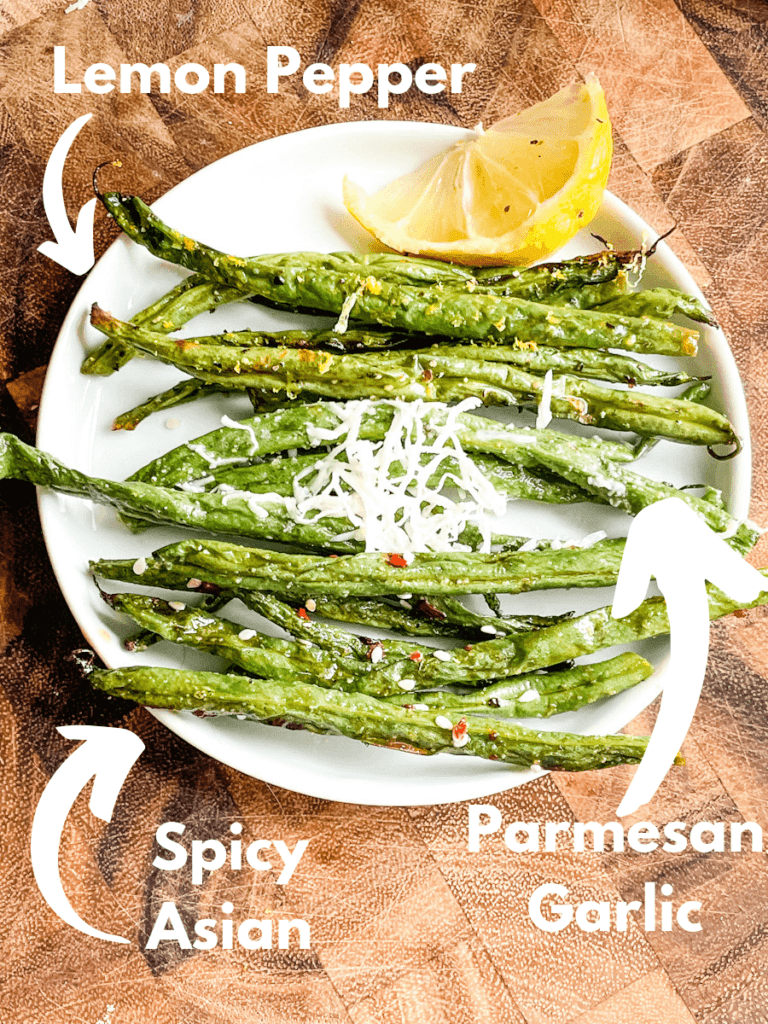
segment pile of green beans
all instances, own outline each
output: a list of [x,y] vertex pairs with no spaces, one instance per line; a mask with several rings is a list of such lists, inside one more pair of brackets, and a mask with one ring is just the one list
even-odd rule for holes
[[[641,253],[611,251],[531,268],[472,268],[386,253],[370,254],[297,252],[242,258],[221,253],[167,226],[137,196],[97,192],[108,212],[130,237],[156,255],[191,271],[192,275],[128,324],[95,306],[91,321],[108,339],[82,364],[84,373],[111,373],[139,351],[175,366],[191,378],[116,417],[115,429],[133,429],[148,415],[223,389],[247,391],[257,410],[268,410],[291,401],[393,398],[448,402],[476,396],[486,404],[539,406],[547,372],[558,375],[549,408],[551,415],[602,427],[707,446],[739,444],[726,418],[691,400],[630,393],[598,386],[593,380],[636,386],[673,386],[693,379],[683,372],[656,371],[633,356],[609,351],[685,356],[697,353],[698,332],[669,321],[674,314],[711,325],[712,314],[695,298],[669,288],[629,293],[629,273],[643,264]],[[334,328],[273,332],[243,331],[171,341],[167,336],[197,314],[240,299],[287,311],[338,316]]]
[[[491,550],[479,550],[479,530],[466,526],[460,551],[411,553],[367,551],[349,519],[325,515],[303,520],[289,512],[296,475],[321,472],[328,445],[317,437],[343,438],[349,402],[360,402],[358,437],[374,446],[386,442],[398,401],[425,401],[422,427],[429,442],[452,420],[456,442],[499,494],[556,504],[592,502],[634,513],[663,498],[679,497],[741,554],[754,546],[758,528],[734,520],[712,488],[700,496],[642,476],[632,464],[659,439],[706,446],[741,446],[728,419],[705,405],[710,383],[679,368],[657,369],[636,355],[691,356],[697,352],[698,331],[673,321],[673,316],[713,325],[711,314],[697,299],[669,288],[632,292],[630,282],[644,264],[644,253],[610,251],[530,268],[473,268],[388,253],[283,253],[244,258],[223,254],[165,225],[138,197],[96,192],[123,232],[151,253],[191,273],[128,323],[94,305],[90,321],[106,338],[83,362],[82,373],[108,376],[141,354],[173,366],[188,375],[175,386],[116,417],[114,428],[132,430],[149,415],[213,394],[247,392],[257,413],[160,455],[123,482],[88,476],[7,434],[0,434],[0,475],[113,506],[132,532],[168,524],[215,536],[192,537],[132,559],[96,559],[90,565],[95,578],[167,592],[165,596],[99,590],[109,607],[133,623],[124,647],[138,653],[163,640],[224,658],[228,672],[198,672],[147,667],[87,670],[95,689],[147,705],[239,717],[344,736],[404,752],[471,754],[520,768],[587,770],[640,761],[647,737],[577,735],[522,727],[514,719],[543,719],[589,705],[642,683],[654,670],[637,652],[619,653],[583,665],[575,660],[669,631],[664,599],[651,597],[620,621],[605,606],[581,615],[502,614],[497,595],[552,589],[610,587],[617,579],[625,541],[594,536],[582,545],[494,534]],[[173,336],[193,318],[239,300],[281,311],[336,318],[321,328]],[[636,443],[508,425],[473,414],[449,412],[448,404],[469,398],[493,404],[548,409],[550,416],[637,434]],[[428,472],[433,487],[462,469],[450,452]],[[740,607],[710,587],[710,616],[715,619]],[[236,601],[259,619],[252,629],[221,613]],[[282,543],[288,550],[246,547],[231,538]],[[400,637],[376,640],[355,630],[387,629]],[[686,386],[677,398],[638,389]],[[462,598],[484,597],[486,610],[472,610]],[[395,480],[407,470],[393,461],[388,471]],[[284,635],[270,636],[259,624],[264,620]],[[768,588],[754,604],[768,604]]]

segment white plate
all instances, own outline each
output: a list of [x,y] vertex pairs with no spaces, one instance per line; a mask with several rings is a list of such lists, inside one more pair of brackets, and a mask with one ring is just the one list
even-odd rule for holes
[[[298,249],[366,251],[372,239],[348,216],[340,199],[344,172],[373,190],[468,134],[452,126],[384,121],[323,126],[263,142],[233,154],[191,176],[156,203],[157,212],[172,225],[219,248],[240,255]],[[51,359],[39,414],[38,445],[72,466],[92,474],[121,479],[162,452],[217,426],[222,414],[248,416],[248,404],[239,397],[208,399],[173,412],[183,423],[176,431],[165,428],[166,415],[155,416],[132,432],[110,432],[113,416],[174,383],[181,376],[170,368],[138,359],[107,380],[78,373],[84,351],[101,341],[86,319],[92,301],[126,319],[178,282],[182,274],[123,237],[114,243],[86,278],[63,324]],[[527,781],[534,775],[480,759],[447,755],[418,758],[340,738],[281,730],[235,719],[199,719],[188,713],[155,712],[162,722],[193,745],[232,767],[271,783],[317,797],[377,805],[416,805],[464,800],[499,792]],[[135,537],[120,526],[111,510],[77,499],[41,493],[40,510],[48,551],[64,596],[88,642],[109,667],[140,663],[204,667],[222,664],[216,659],[164,643],[141,655],[129,655],[120,644],[131,628],[100,601],[86,566],[90,558],[140,556],[180,536],[174,529],[154,529]],[[708,482],[723,489],[730,511],[743,518],[748,510],[751,464],[746,404],[735,363],[722,332],[705,327],[696,370],[715,374],[713,403],[729,416],[745,445],[737,459],[718,464],[697,448],[662,443],[641,463],[644,474],[679,484]],[[578,537],[602,528],[612,535],[625,534],[629,519],[620,512],[587,504],[562,509],[520,501],[509,506],[509,531],[545,536]],[[653,699],[657,690],[652,680],[597,705],[549,721],[546,726],[602,734],[620,729]],[[608,193],[596,219],[562,251],[565,256],[597,249],[592,230],[622,248],[636,247],[654,233],[622,202]],[[183,333],[273,325],[296,326],[294,319],[242,303],[193,322]],[[610,602],[611,591],[575,591],[521,596],[509,600],[509,607],[534,610],[583,610]],[[647,269],[644,286],[670,285],[700,295],[692,278],[664,243]],[[658,663],[667,654],[666,640],[646,642],[638,648]],[[248,614],[239,607],[229,614],[248,622]]]

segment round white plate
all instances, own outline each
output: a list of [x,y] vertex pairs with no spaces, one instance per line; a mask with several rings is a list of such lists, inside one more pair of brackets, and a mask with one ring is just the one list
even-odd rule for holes
[[[373,241],[343,209],[340,184],[345,173],[373,191],[469,133],[451,126],[385,121],[326,125],[266,141],[233,154],[192,175],[157,202],[155,209],[168,223],[225,251],[241,255],[289,250],[369,250]],[[92,301],[126,319],[164,293],[184,275],[176,267],[160,262],[123,237],[111,246],[83,283],[62,326],[49,367],[39,413],[38,445],[72,466],[92,474],[121,480],[158,454],[219,425],[221,415],[247,416],[248,402],[237,396],[205,400],[173,411],[182,426],[167,429],[168,414],[155,415],[133,432],[111,432],[114,416],[176,382],[181,374],[157,363],[137,359],[111,378],[86,377],[78,372],[84,353],[102,338],[87,322]],[[368,746],[340,737],[323,737],[226,718],[200,719],[188,713],[153,712],[173,731],[218,760],[268,782],[320,798],[378,805],[416,805],[464,800],[503,791],[535,777],[533,772],[515,772],[503,764],[445,754],[426,758]],[[217,659],[165,643],[137,656],[127,653],[120,643],[133,629],[101,601],[88,571],[89,558],[142,556],[180,536],[180,530],[155,528],[136,537],[121,526],[111,510],[77,499],[42,492],[40,510],[48,551],[64,596],[89,644],[109,667],[141,663],[204,668],[222,665]],[[639,467],[648,476],[679,484],[707,482],[723,489],[730,510],[739,518],[747,515],[751,472],[747,408],[735,363],[722,332],[704,327],[701,354],[685,365],[714,375],[713,404],[729,416],[745,446],[735,460],[717,463],[697,448],[660,442]],[[511,532],[572,539],[603,528],[612,536],[625,534],[630,520],[623,513],[589,504],[558,508],[523,501],[510,504],[505,526]],[[547,720],[545,727],[598,733],[618,731],[652,700],[657,691],[652,678],[636,688],[578,712]],[[590,232],[601,235],[623,250],[656,236],[622,201],[607,193],[599,215],[560,254],[568,256],[601,248]],[[247,327],[296,326],[299,319],[241,303],[192,322],[182,335]],[[507,600],[509,609],[584,611],[611,601],[611,590],[538,593]],[[700,295],[692,278],[664,243],[648,266],[643,286],[669,285]],[[637,647],[657,664],[667,653],[667,642],[659,639]],[[255,618],[235,604],[228,613],[246,624]],[[558,420],[554,429],[572,429]]]

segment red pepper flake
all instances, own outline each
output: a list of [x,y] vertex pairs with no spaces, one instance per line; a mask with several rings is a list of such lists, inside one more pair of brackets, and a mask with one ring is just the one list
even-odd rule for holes
[[299,607],[297,610],[297,615],[301,618],[305,620],[309,620],[309,615],[304,607]]
[[417,662],[421,662],[423,659],[423,654],[418,651],[413,651],[409,656],[410,660]]
[[452,733],[454,739],[458,740],[466,733],[468,728],[466,718],[462,717],[453,728]]
[[498,737],[498,732],[494,730],[489,730],[488,734],[488,738],[490,741],[494,741],[499,738]]
[[468,652],[472,651],[474,645],[470,644],[469,645],[465,645],[463,649]]
[[339,557],[338,554],[333,553],[328,555],[328,557],[332,559],[335,559]]
[[425,368],[422,375],[425,382],[429,382],[433,379],[434,375],[432,370],[428,368]]
[[389,565],[396,567],[407,567],[408,564],[406,560],[401,554],[392,553],[388,555],[387,561]]

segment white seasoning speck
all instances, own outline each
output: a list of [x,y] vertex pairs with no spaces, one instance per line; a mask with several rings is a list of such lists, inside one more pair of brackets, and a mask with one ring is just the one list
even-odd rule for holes
[[181,420],[175,417],[170,417],[165,422],[165,427],[170,430],[174,430],[181,426]]
[[433,656],[438,660],[444,662],[450,661],[452,656],[451,652],[443,650],[438,649],[438,650],[433,651]]
[[534,689],[529,689],[518,697],[518,701],[522,703],[530,702],[535,700],[539,698],[539,693]]
[[451,721],[446,717],[442,715],[438,715],[435,719],[435,724],[440,728],[451,730],[453,729],[453,725]]
[[468,733],[464,733],[458,737],[452,736],[452,743],[453,747],[458,748],[464,747],[469,741],[469,737]]
[[315,612],[317,607],[316,600],[309,598],[305,603],[305,607],[308,612]]
[[188,589],[198,589],[202,585],[202,581],[196,578],[192,578],[188,580],[186,585]]
[[411,691],[415,689],[416,685],[416,680],[411,678],[403,679],[398,681],[399,688],[405,691]]
[[239,632],[238,636],[240,640],[246,641],[251,639],[255,637],[257,633],[254,629],[246,628]]
[[480,628],[480,632],[490,635],[497,635],[498,632],[496,628],[490,625],[484,625]]
[[370,660],[373,664],[377,664],[383,659],[384,653],[382,646],[377,646],[373,648],[371,653]]
[[183,602],[177,601],[169,601],[169,607],[175,611],[180,611],[184,610],[186,606]]
[[139,557],[134,563],[132,567],[133,573],[137,575],[142,575],[146,571],[147,567],[147,562],[145,557]]

